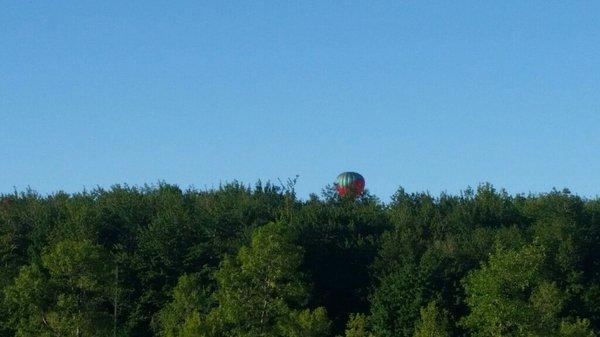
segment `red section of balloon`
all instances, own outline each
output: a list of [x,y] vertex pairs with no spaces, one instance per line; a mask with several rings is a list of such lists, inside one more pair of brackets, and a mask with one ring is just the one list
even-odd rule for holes
[[344,196],[350,192],[351,192],[352,195],[360,195],[363,193],[365,185],[365,181],[361,179],[357,179],[357,180],[351,182],[349,186],[345,186],[337,185],[336,188],[339,195],[343,197]]

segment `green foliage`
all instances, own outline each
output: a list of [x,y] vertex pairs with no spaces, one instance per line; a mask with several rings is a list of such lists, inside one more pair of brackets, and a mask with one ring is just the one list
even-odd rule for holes
[[331,324],[327,316],[327,312],[322,306],[313,310],[307,309],[290,311],[290,314],[287,319],[282,321],[279,325],[275,336],[296,337],[318,337],[327,336],[330,329]]
[[556,335],[561,324],[560,312],[562,312],[565,296],[555,283],[550,281],[547,276],[547,270],[543,268],[546,257],[544,249],[534,245],[528,245],[516,250],[497,250],[481,268],[469,274],[465,281],[465,286],[468,297],[467,302],[471,309],[471,313],[463,319],[462,323],[472,331],[474,336],[551,336]]
[[324,190],[322,197],[313,195],[306,201],[297,200],[293,189],[295,181],[290,179],[284,187],[259,183],[252,187],[235,182],[210,190],[183,189],[166,183],[141,187],[119,186],[71,194],[61,192],[46,197],[31,191],[0,196],[0,336],[116,336],[123,337],[274,336],[367,336],[371,337],[424,336],[594,336],[600,329],[600,199],[585,200],[565,190],[536,195],[511,195],[485,184],[457,195],[397,192],[387,205],[368,193],[358,198],[339,198],[331,187]]
[[106,336],[111,332],[111,322],[110,311],[106,310],[109,303],[110,286],[106,280],[110,280],[108,267],[101,247],[86,240],[82,241],[65,240],[60,242],[43,254],[41,266],[33,265],[23,267],[12,285],[5,288],[5,300],[11,312],[11,322],[17,336],[55,336]]
[[173,291],[173,297],[172,301],[165,305],[154,318],[153,324],[158,335],[164,337],[176,337],[190,335],[192,331],[198,331],[200,323],[200,315],[208,312],[212,304],[211,291],[205,287],[205,284],[199,274],[182,275]]
[[349,314],[355,312],[367,312],[369,305],[368,298],[372,283],[371,266],[377,254],[381,234],[389,227],[386,222],[385,209],[372,197],[367,194],[357,201],[346,198],[340,199],[332,198],[326,201],[314,198],[303,205],[290,221],[290,227],[295,232],[296,243],[303,248],[304,254],[301,269],[313,281],[313,287],[309,302],[312,307],[324,306],[332,320],[334,333],[342,333]]
[[597,335],[590,329],[590,321],[578,319],[573,322],[569,322],[563,321],[560,326],[559,335],[561,337],[594,337]]
[[373,294],[371,304],[371,318],[373,326],[373,330],[376,336],[390,337],[395,336],[412,336],[414,328],[413,327],[418,317],[420,308],[424,301],[424,294],[423,283],[418,274],[416,267],[409,265],[405,266],[390,274],[383,278],[380,285]]
[[[308,295],[308,289],[299,270],[302,254],[300,247],[295,246],[284,225],[280,223],[271,223],[256,230],[252,237],[250,245],[242,247],[235,258],[227,258],[215,274],[218,284],[218,289],[215,294],[218,305],[209,315],[208,326],[212,322],[218,322],[223,334],[231,336],[317,336],[326,334],[330,324],[322,307],[312,311],[304,308]],[[216,329],[206,328],[211,331]]]
[[412,337],[449,337],[450,335],[448,313],[445,309],[440,309],[436,301],[430,301],[428,305],[420,310],[420,318],[415,327],[415,331]]
[[368,320],[367,316],[363,314],[351,314],[348,321],[345,332],[345,337],[371,337],[374,335],[370,331]]

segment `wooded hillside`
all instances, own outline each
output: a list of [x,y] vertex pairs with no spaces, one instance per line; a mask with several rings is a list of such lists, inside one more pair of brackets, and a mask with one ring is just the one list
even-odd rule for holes
[[209,191],[187,190],[168,184],[146,187],[117,186],[74,194],[57,193],[46,197],[31,191],[0,196],[0,336],[96,336],[100,337],[283,336],[297,337],[338,336],[417,337],[432,336],[593,336],[600,331],[600,199],[584,199],[565,190],[536,195],[511,195],[487,185],[455,195],[410,194],[400,188],[388,204],[367,193],[357,200],[340,198],[328,186],[320,196],[313,195],[307,200],[298,200],[291,184],[283,187],[259,183],[251,188],[235,182]]

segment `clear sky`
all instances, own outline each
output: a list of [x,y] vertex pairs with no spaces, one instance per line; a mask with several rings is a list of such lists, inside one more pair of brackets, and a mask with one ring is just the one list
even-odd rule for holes
[[579,194],[593,198],[600,192],[600,1],[363,1],[242,2],[212,1],[0,1],[0,193],[31,187],[44,194],[62,190],[70,192],[118,183],[140,184],[161,181],[205,189],[235,179],[248,183],[299,176],[297,191],[302,198],[332,182],[340,171],[351,170],[363,173],[369,190],[386,202],[400,185],[409,191],[456,192],[485,181],[514,193],[539,192],[566,187]]

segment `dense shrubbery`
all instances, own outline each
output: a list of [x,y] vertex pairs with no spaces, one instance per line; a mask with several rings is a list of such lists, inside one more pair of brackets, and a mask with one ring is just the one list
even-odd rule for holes
[[600,331],[600,200],[585,200],[566,191],[554,191],[543,195],[511,196],[486,184],[458,195],[409,194],[400,189],[388,205],[367,194],[356,200],[339,199],[327,188],[322,197],[312,196],[306,201],[297,200],[292,189],[260,184],[251,189],[235,182],[211,191],[182,190],[169,184],[140,188],[119,186],[71,195],[60,193],[45,197],[32,192],[0,196],[0,336],[161,336],[166,337],[211,336],[383,336],[594,336],[594,331]]

